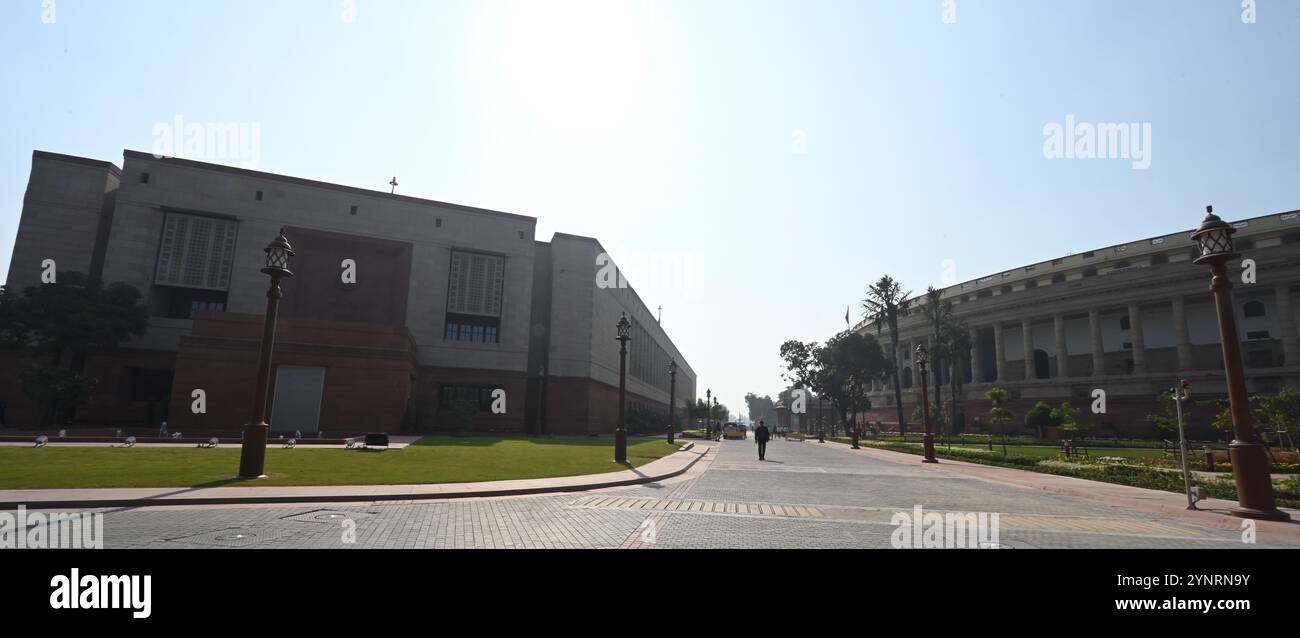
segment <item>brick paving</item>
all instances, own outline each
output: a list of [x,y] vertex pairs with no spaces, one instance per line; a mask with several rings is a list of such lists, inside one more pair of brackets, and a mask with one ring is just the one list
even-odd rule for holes
[[[576,493],[445,500],[255,505],[172,506],[104,510],[107,548],[197,547],[232,548],[889,548],[895,512],[911,512],[917,504],[929,512],[984,512],[1000,514],[1000,545],[1015,548],[1233,548],[1295,547],[1261,530],[1256,545],[1243,545],[1240,532],[1123,507],[920,467],[916,457],[888,458],[855,454],[827,444],[772,441],[766,462],[758,462],[752,440],[710,443],[709,453],[686,474],[661,482]],[[355,543],[343,542],[347,531],[355,530]]]

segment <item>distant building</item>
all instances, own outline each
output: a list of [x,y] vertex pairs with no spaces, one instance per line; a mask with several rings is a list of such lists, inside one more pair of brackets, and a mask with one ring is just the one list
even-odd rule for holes
[[[599,285],[601,245],[594,239],[557,233],[549,243],[534,240],[536,220],[531,217],[127,150],[122,169],[108,162],[36,151],[6,285],[13,291],[39,284],[43,260],[55,259],[58,271],[80,271],[108,282],[125,282],[142,291],[149,308],[149,332],[112,352],[91,353],[85,370],[99,379],[91,401],[76,412],[79,423],[154,426],[166,418],[172,430],[235,431],[249,418],[268,279],[261,271],[264,247],[283,228],[296,253],[279,311],[270,412],[272,429],[281,432],[447,431],[456,430],[577,434],[612,432],[617,422],[618,352],[614,323],[625,312],[634,325],[628,363],[628,404],[668,416],[668,360],[676,358],[678,416],[695,400],[695,372],[633,289]],[[9,357],[0,368],[0,395],[8,400],[10,423],[34,423],[34,416],[15,379],[22,362]],[[190,408],[194,389],[206,391],[207,413],[195,415]],[[491,412],[492,392],[505,389],[506,413]]]
[[[987,422],[989,404],[983,393],[994,386],[1008,389],[1011,408],[1019,421],[1034,403],[1070,401],[1084,421],[1103,434],[1153,433],[1143,417],[1160,411],[1156,396],[1182,378],[1191,379],[1194,399],[1226,396],[1218,322],[1210,290],[1210,268],[1191,263],[1199,255],[1190,235],[1201,216],[1190,215],[1188,229],[1015,268],[943,289],[943,299],[953,301],[955,315],[969,326],[973,365],[962,365],[964,414],[967,428],[976,416]],[[1236,220],[1235,249],[1255,264],[1253,284],[1242,281],[1245,271],[1240,260],[1229,263],[1248,388],[1252,392],[1274,392],[1283,387],[1300,387],[1300,328],[1294,301],[1300,281],[1300,210]],[[911,408],[920,401],[919,376],[911,357],[916,344],[930,341],[933,330],[920,305],[926,300],[920,295],[899,323],[900,378],[910,431],[921,428],[911,417]],[[870,420],[897,426],[891,382],[872,384]],[[877,336],[887,352],[890,346],[888,325],[879,332],[871,320],[865,320],[853,330]],[[1092,415],[1093,391],[1105,390],[1107,413]],[[947,365],[938,366],[945,401],[949,399]],[[1204,409],[1201,420],[1212,418]]]

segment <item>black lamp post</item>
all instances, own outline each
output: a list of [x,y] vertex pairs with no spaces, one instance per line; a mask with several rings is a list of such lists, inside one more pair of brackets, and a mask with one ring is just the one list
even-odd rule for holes
[[706,418],[705,422],[706,428],[706,437],[712,440],[712,400],[711,389],[706,389]]
[[915,349],[914,360],[919,369],[921,380],[921,384],[924,429],[923,441],[924,455],[923,463],[937,463],[935,456],[928,401],[927,385],[928,381],[927,375],[928,351],[924,343],[919,343]]
[[674,429],[675,425],[674,418],[675,396],[675,376],[677,372],[677,367],[674,357],[669,362],[668,371],[670,378],[670,395],[667,439],[669,444],[675,443],[674,436]]
[[266,266],[260,271],[270,276],[270,284],[267,294],[267,307],[264,320],[264,330],[260,347],[259,365],[252,411],[252,420],[245,424],[241,447],[239,479],[252,479],[264,477],[264,465],[269,426],[266,421],[266,406],[270,380],[271,362],[279,300],[282,296],[280,279],[294,276],[289,269],[289,260],[295,255],[281,228],[279,235],[266,247]]
[[546,367],[544,364],[539,367],[539,377],[538,382],[539,388],[538,411],[538,422],[537,433],[540,435],[545,433],[545,415],[546,405],[545,400],[547,375],[546,374]]
[[1200,227],[1190,237],[1199,243],[1200,256],[1193,263],[1210,265],[1212,272],[1212,290],[1216,304],[1233,427],[1234,439],[1229,447],[1229,455],[1238,497],[1238,507],[1229,511],[1232,515],[1245,518],[1272,520],[1289,520],[1289,515],[1276,508],[1269,470],[1271,464],[1265,448],[1257,442],[1252,424],[1229,280],[1225,263],[1240,256],[1233,251],[1232,234],[1237,230],[1212,213],[1212,207],[1206,206],[1207,214]]
[[625,400],[627,343],[630,339],[630,331],[631,325],[624,312],[616,324],[617,334],[616,338],[620,343],[619,399],[618,416],[618,425],[615,431],[615,463],[627,463],[627,433],[625,427]]

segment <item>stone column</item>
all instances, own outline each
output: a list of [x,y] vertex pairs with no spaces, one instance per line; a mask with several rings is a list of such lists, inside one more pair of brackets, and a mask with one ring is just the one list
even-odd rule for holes
[[1193,366],[1192,349],[1189,339],[1185,311],[1185,298],[1178,296],[1171,300],[1175,338],[1177,346],[1178,367],[1180,372],[1189,372]]
[[1134,374],[1146,374],[1144,335],[1141,321],[1140,308],[1138,304],[1131,304],[1128,308],[1130,323],[1130,336],[1134,365]]
[[982,360],[978,328],[974,326],[970,326],[971,359],[971,363],[972,383],[980,383],[984,382],[982,371]]
[[1024,379],[1027,381],[1036,378],[1034,360],[1034,351],[1031,320],[1028,318],[1024,318],[1021,323],[1022,331],[1022,348],[1024,352],[1024,370],[1025,374]]
[[1057,377],[1064,378],[1069,376],[1068,369],[1068,356],[1065,323],[1063,315],[1058,313],[1053,316],[1055,343],[1057,355]]
[[1093,365],[1093,376],[1100,376],[1106,374],[1104,352],[1099,310],[1095,308],[1089,310],[1090,336],[1090,342]]
[[1007,372],[1005,352],[1005,345],[1003,325],[999,322],[994,324],[995,347],[996,367],[996,380],[1000,383],[1007,383]]
[[1298,340],[1294,312],[1291,300],[1289,284],[1284,283],[1276,285],[1275,292],[1276,311],[1279,323],[1279,330],[1283,345],[1285,365],[1290,366],[1300,365],[1300,340]]

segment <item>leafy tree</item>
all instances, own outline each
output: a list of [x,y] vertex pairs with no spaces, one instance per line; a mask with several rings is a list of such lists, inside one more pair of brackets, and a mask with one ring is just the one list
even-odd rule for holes
[[1034,428],[1039,439],[1044,438],[1044,427],[1057,426],[1061,424],[1054,417],[1054,410],[1046,403],[1039,400],[1026,414],[1024,420],[1026,427]]
[[1012,422],[1014,414],[1003,406],[1009,394],[1002,388],[993,388],[984,393],[993,405],[989,412],[990,421],[1001,434],[1004,457],[1007,453],[1007,446],[1006,441],[1008,424]]
[[88,351],[114,348],[132,335],[143,335],[147,327],[148,311],[141,303],[141,294],[136,288],[120,282],[106,285],[77,271],[57,272],[56,282],[26,288],[20,295],[0,286],[0,344],[8,349],[47,360],[49,365],[32,365],[20,375],[20,386],[27,395],[40,405],[44,427],[71,420],[76,406],[87,397],[97,380],[82,373]]
[[79,371],[79,359],[91,348],[105,349],[112,348],[131,336],[143,335],[147,327],[148,311],[141,303],[141,293],[132,286],[119,282],[106,285],[81,273],[69,271],[57,273],[57,283],[45,284],[26,288],[20,296],[6,290],[0,297],[0,337],[8,347],[26,350],[38,356],[47,356],[53,365],[59,366],[68,354],[74,358],[73,371]]
[[775,404],[769,396],[760,397],[753,393],[746,393],[745,398],[747,411],[750,420],[756,423],[761,419],[770,423],[775,423],[776,419]]
[[891,370],[900,434],[906,435],[906,421],[903,410],[900,380],[898,355],[899,347],[898,320],[908,309],[910,292],[905,292],[901,284],[888,275],[884,275],[874,284],[869,285],[866,295],[862,302],[862,307],[867,315],[873,318],[878,336],[887,324],[890,331],[892,370]]
[[1071,438],[1078,435],[1086,434],[1084,427],[1076,421],[1076,417],[1078,410],[1072,407],[1068,401],[1067,401],[1051,411],[1051,417],[1061,428]]
[[844,330],[827,342],[826,346],[818,351],[818,368],[820,377],[817,384],[839,414],[842,423],[850,423],[850,413],[856,425],[856,415],[870,408],[870,402],[867,396],[872,379],[878,378],[884,366],[884,355],[874,337]]
[[[1146,422],[1156,428],[1158,432],[1165,434],[1176,434],[1178,430],[1177,412],[1178,408],[1172,392],[1166,391],[1157,395],[1157,400],[1161,408],[1161,412],[1157,414],[1148,414],[1145,418]],[[1204,404],[1205,402],[1184,401],[1182,408],[1184,428],[1189,430],[1192,422],[1191,416],[1197,404]]]

